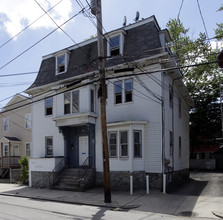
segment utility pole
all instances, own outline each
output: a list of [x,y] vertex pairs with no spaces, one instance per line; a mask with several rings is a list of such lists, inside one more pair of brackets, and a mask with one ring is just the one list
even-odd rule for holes
[[[217,58],[218,62],[218,72],[219,84],[220,102],[221,118],[221,138],[223,138],[223,117],[222,102],[222,94],[221,83],[220,68],[222,68],[223,66],[222,64],[223,60],[222,62],[223,58],[223,55],[222,50],[220,54],[219,54]],[[218,40],[217,39],[216,46],[217,54],[219,51],[218,44]]]
[[100,83],[101,90],[100,99],[101,123],[102,145],[102,157],[103,163],[104,183],[104,202],[107,203],[111,203],[111,199],[110,178],[109,160],[108,145],[107,132],[106,111],[106,93],[105,72],[105,68],[103,38],[102,21],[102,17],[101,0],[93,0],[91,5],[93,6],[92,10],[91,10],[94,15],[96,15],[97,21],[97,26],[98,48],[99,65]]

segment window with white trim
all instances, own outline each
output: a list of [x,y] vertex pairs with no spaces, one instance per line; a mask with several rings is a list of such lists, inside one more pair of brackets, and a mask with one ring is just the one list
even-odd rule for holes
[[114,87],[115,93],[115,104],[123,103],[122,102],[122,81],[118,81],[116,82],[115,83],[115,89]]
[[57,55],[56,55],[55,59],[56,57],[56,75],[58,75],[66,72],[68,67],[69,57],[69,55],[66,51],[65,53],[61,53]]
[[45,99],[45,114],[46,116],[54,114],[53,113],[53,97],[49,97]]
[[125,103],[132,102],[133,100],[133,80],[131,79],[127,79],[123,80],[117,81],[114,83],[114,94],[115,104]]
[[134,130],[133,133],[134,133],[134,137],[132,138],[134,138],[133,142],[134,146],[134,158],[141,158],[142,156],[142,133],[143,132]]
[[128,157],[128,132],[126,131],[120,131],[120,157]]
[[53,155],[53,137],[45,137],[45,153],[46,157],[52,157]]
[[25,153],[29,158],[31,155],[31,144],[30,143],[26,143],[25,146]]
[[25,114],[25,128],[31,128],[32,126],[32,124],[31,113],[27,114]]
[[4,118],[3,123],[3,130],[6,132],[10,131],[9,130],[9,118]]
[[110,132],[108,133],[109,145],[109,157],[117,157],[117,132]]
[[125,94],[125,102],[132,102],[132,92],[133,88],[132,87],[133,83],[132,79],[126,79],[125,81],[124,79],[125,88],[125,92],[124,90]]
[[116,56],[123,55],[124,43],[124,35],[123,31],[122,33],[118,32],[120,33],[114,34],[107,39],[107,55],[110,57]]
[[8,144],[4,144],[4,147],[3,156],[9,156],[9,145]]
[[68,92],[64,93],[64,114],[76,113],[79,112],[79,90],[74,90],[76,91]]

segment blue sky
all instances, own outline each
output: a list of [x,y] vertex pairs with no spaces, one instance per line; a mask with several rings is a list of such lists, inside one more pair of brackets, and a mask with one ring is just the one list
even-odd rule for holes
[[[75,43],[65,35],[62,31],[58,30],[40,42],[40,40],[54,30],[56,26],[47,15],[43,16],[36,22],[12,40],[10,39],[26,26],[45,13],[38,4],[42,6],[45,11],[49,10],[52,6],[56,5],[49,13],[59,26],[71,17],[79,12],[81,9],[76,0],[1,0],[0,7],[0,88],[0,108],[6,104],[10,99],[5,99],[23,91],[30,86],[35,79],[37,73],[28,75],[1,77],[3,75],[15,74],[20,73],[37,72],[41,63],[42,56],[62,49],[73,45]],[[127,16],[127,24],[134,22],[136,11],[140,11],[140,19],[149,17],[155,15],[158,22],[161,28],[166,28],[167,21],[171,18],[176,18],[179,12],[182,0],[102,0],[103,26],[107,32],[122,26],[124,16]],[[96,34],[96,28],[84,13],[80,13],[62,27],[76,43],[83,41],[91,36]],[[185,0],[180,11],[180,18],[186,28],[190,28],[190,33],[192,37],[196,38],[200,33],[205,31],[198,7],[197,0]],[[201,10],[207,30],[209,38],[214,37],[214,31],[217,23],[223,22],[223,12],[217,12],[223,1],[215,0],[199,0]],[[85,6],[87,5],[86,0],[78,0]],[[4,46],[1,46],[9,40]]]

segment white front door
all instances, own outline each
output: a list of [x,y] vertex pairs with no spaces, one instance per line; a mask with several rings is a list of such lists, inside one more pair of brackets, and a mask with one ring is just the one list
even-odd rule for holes
[[13,145],[13,156],[19,156],[19,146],[17,145]]
[[88,166],[89,164],[89,160],[86,161],[87,158],[89,154],[88,149],[89,149],[88,144],[89,146],[88,140],[88,136],[80,136],[79,139],[79,166],[84,165],[84,166]]

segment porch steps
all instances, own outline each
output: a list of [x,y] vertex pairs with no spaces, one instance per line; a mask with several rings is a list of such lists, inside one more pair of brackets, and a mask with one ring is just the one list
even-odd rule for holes
[[70,191],[81,191],[81,190],[79,182],[78,169],[65,169],[62,175],[61,175],[59,180],[56,186],[54,186],[54,189]]

